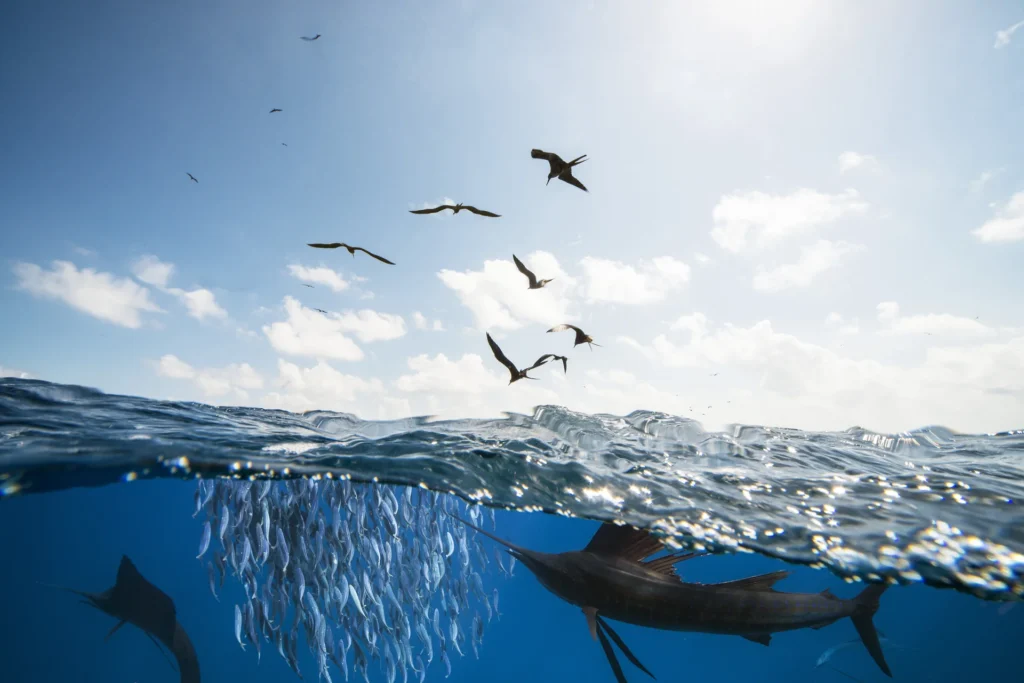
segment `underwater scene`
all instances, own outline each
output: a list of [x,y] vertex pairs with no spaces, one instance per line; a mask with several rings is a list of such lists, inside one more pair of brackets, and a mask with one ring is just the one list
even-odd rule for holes
[[322,683],[745,681],[773,683],[1019,681],[1024,624],[1024,163],[1024,8],[1015,0],[837,0],[521,1],[183,0],[172,2],[4,0],[0,11],[0,427],[0,683]]

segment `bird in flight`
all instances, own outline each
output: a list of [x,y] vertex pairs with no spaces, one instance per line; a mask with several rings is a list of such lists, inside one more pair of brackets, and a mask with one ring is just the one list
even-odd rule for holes
[[521,369],[517,369],[515,365],[505,356],[500,348],[487,332],[486,336],[488,343],[496,359],[509,370],[511,378],[509,384],[522,379],[538,379],[527,376],[527,372],[537,367],[540,363]]
[[532,272],[513,254],[513,258],[517,268],[522,273],[529,279],[529,289],[540,289],[553,280],[553,278],[548,279],[538,280],[534,273]]
[[314,286],[310,284],[304,283],[302,283],[302,287],[303,286],[310,288],[314,288]]
[[500,215],[471,206],[459,203],[455,205],[445,204],[432,208],[417,210],[411,210],[410,213],[423,215],[437,213],[447,209],[451,209],[455,215],[463,209],[482,216],[491,217],[500,217]]
[[192,174],[187,172],[188,177],[194,182],[197,183],[199,182]]
[[544,364],[550,360],[560,360],[562,363],[564,372],[567,373],[567,363],[568,359],[567,357],[554,354],[545,354],[540,357],[533,367],[538,367]]
[[287,143],[282,142],[281,145],[288,147],[286,146],[288,146]]
[[281,112],[282,110],[278,108],[272,108],[269,113]]
[[316,248],[326,249],[345,248],[354,257],[356,251],[362,251],[373,258],[390,265],[395,265],[393,262],[381,256],[375,254],[361,247],[356,247],[341,243],[335,242],[337,243],[308,243],[308,246]]
[[586,343],[590,346],[592,345],[601,346],[593,341],[592,337],[586,334],[578,327],[567,324],[560,324],[546,331],[549,333],[565,331],[569,330],[573,330],[575,333],[574,347],[581,344]]
[[321,34],[317,33],[313,38],[303,36],[301,39],[311,42],[316,40],[320,38]]
[[537,159],[546,159],[549,163],[550,167],[547,184],[549,184],[551,179],[556,177],[561,180],[575,186],[584,191],[588,191],[586,187],[577,179],[573,176],[572,171],[573,167],[586,161],[587,154],[585,154],[567,163],[559,155],[538,149],[531,149],[531,157]]
[[317,308],[313,308],[313,310],[325,315],[329,314],[328,313],[328,312],[323,309]]

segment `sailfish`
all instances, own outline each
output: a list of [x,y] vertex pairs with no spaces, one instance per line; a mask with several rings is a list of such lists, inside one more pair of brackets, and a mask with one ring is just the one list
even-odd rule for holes
[[635,657],[604,619],[658,629],[735,635],[768,646],[773,633],[804,628],[818,629],[846,617],[851,618],[861,640],[880,669],[891,678],[872,619],[887,585],[871,584],[853,599],[840,599],[827,590],[820,593],[785,593],[774,590],[774,584],[790,575],[786,570],[720,583],[706,584],[682,582],[675,565],[696,555],[692,553],[677,552],[651,558],[665,548],[659,539],[643,529],[604,523],[583,550],[546,554],[520,547],[457,517],[463,523],[504,546],[510,554],[528,568],[545,588],[560,598],[582,609],[592,638],[599,640],[618,682],[627,683],[608,636],[635,666],[654,677]]
[[139,628],[159,647],[162,642],[176,659],[181,683],[200,683],[200,670],[194,646],[176,616],[176,607],[170,597],[143,577],[128,556],[122,556],[114,586],[101,593],[92,593],[59,586],[51,586],[82,596],[82,602],[115,618],[118,622],[108,633],[105,640],[109,638],[128,622]]

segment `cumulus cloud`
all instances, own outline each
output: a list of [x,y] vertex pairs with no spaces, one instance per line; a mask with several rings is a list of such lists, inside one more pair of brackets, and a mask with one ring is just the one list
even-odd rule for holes
[[860,168],[866,170],[878,170],[880,167],[879,163],[875,157],[871,155],[862,154],[852,151],[845,151],[839,155],[838,159],[839,169],[841,173]]
[[365,354],[347,334],[352,334],[364,343],[395,339],[406,333],[404,320],[400,316],[375,312],[368,309],[325,314],[303,306],[299,301],[291,297],[285,297],[284,302],[287,320],[273,323],[262,328],[273,348],[282,354],[351,361],[359,361]]
[[32,375],[24,371],[19,370],[2,366],[0,366],[0,377],[12,377],[22,379],[31,379]]
[[849,358],[775,329],[767,319],[748,327],[727,324],[714,326],[700,313],[689,316],[679,328],[688,332],[688,338],[676,341],[662,333],[646,345],[626,336],[619,340],[643,352],[647,357],[668,367],[704,369],[711,365],[722,365],[756,378],[757,396],[756,419],[765,424],[843,428],[857,424],[874,429],[894,431],[939,423],[956,430],[968,422],[974,429],[1003,429],[1018,425],[1024,406],[1024,336],[1003,342],[969,346],[927,348],[920,363],[903,367],[873,360]]
[[172,263],[163,262],[154,255],[143,255],[132,264],[132,271],[137,279],[158,289],[178,298],[186,308],[188,315],[201,321],[210,318],[227,318],[227,312],[217,304],[214,293],[208,289],[200,288],[190,290],[168,287],[176,267]]
[[949,314],[920,314],[909,316],[901,316],[898,302],[882,302],[877,306],[879,322],[886,324],[881,332],[899,335],[910,335],[919,334],[930,335],[991,336],[997,334],[995,330],[973,319]]
[[722,197],[713,210],[714,227],[710,235],[722,248],[732,252],[739,252],[748,246],[748,238],[753,232],[758,244],[762,245],[812,231],[817,228],[836,222],[845,217],[864,213],[868,207],[854,188],[835,194],[827,194],[804,188],[787,195],[772,195],[758,191],[731,194]]
[[1000,49],[1009,45],[1015,32],[1024,27],[1024,21],[1021,21],[1005,29],[999,30],[996,33],[996,39],[994,45],[994,49]]
[[175,269],[173,264],[163,262],[153,255],[144,255],[135,261],[132,267],[132,271],[136,278],[145,283],[160,288],[166,288],[169,283]]
[[437,319],[431,321],[419,311],[413,312],[413,319],[415,327],[420,330],[444,331],[443,323]]
[[807,287],[820,275],[838,266],[847,255],[864,250],[863,246],[840,241],[819,240],[814,244],[802,247],[797,262],[779,266],[773,269],[759,268],[753,279],[753,286],[755,290],[766,292],[776,292],[791,288]]
[[376,378],[366,379],[340,372],[325,361],[320,361],[314,366],[305,368],[279,358],[278,363],[278,377],[275,382],[276,391],[268,392],[263,398],[264,407],[301,412],[311,410],[330,410],[352,413],[366,419],[386,419],[410,415],[410,407],[406,400],[389,396],[382,381]]
[[243,400],[247,399],[249,390],[262,389],[264,384],[262,376],[247,363],[231,364],[221,368],[210,368],[198,369],[172,354],[166,354],[160,358],[156,365],[157,374],[171,379],[191,381],[198,388],[206,398],[218,398],[231,394],[235,397]]
[[327,267],[308,267],[297,264],[290,264],[288,268],[291,275],[300,281],[315,284],[320,284],[325,286],[336,292],[340,292],[349,288],[349,283],[343,278],[341,274]]
[[711,263],[712,259],[707,255],[701,252],[697,252],[693,255],[698,264],[702,265],[706,265]]
[[997,169],[984,171],[969,184],[969,191],[973,194],[979,194],[991,180],[997,176],[1004,169],[1001,168]]
[[825,322],[826,326],[837,330],[840,335],[852,335],[859,333],[859,322],[857,318],[848,321],[844,316],[837,312],[830,312],[826,318]]
[[163,312],[150,298],[150,291],[127,278],[121,278],[89,268],[78,269],[73,263],[59,260],[52,262],[51,270],[46,270],[35,264],[19,262],[14,265],[14,272],[18,280],[18,288],[39,297],[63,301],[68,305],[101,320],[132,329],[141,328],[143,312]]
[[482,271],[464,271],[441,270],[437,275],[445,285],[456,293],[462,304],[472,312],[478,329],[517,329],[528,323],[548,324],[572,320],[569,295],[577,283],[564,272],[554,256],[548,252],[538,251],[521,259],[540,279],[554,278],[553,282],[539,290],[527,290],[525,277],[517,269],[511,259],[485,261]]
[[588,302],[605,302],[636,305],[653,303],[663,300],[670,292],[683,288],[690,280],[690,266],[669,256],[657,257],[649,261],[642,261],[636,266],[616,261],[587,256],[579,262],[584,272],[585,281],[584,292]]
[[983,243],[1004,243],[1024,240],[1024,190],[1013,195],[1006,205],[997,210],[996,216],[988,220],[982,226],[970,232]]

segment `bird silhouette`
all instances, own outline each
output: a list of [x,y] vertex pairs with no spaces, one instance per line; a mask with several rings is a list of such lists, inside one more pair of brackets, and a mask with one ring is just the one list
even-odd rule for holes
[[536,368],[546,363],[550,360],[560,360],[563,365],[563,371],[567,374],[567,363],[568,359],[566,356],[562,356],[555,354],[543,354],[532,367]]
[[574,347],[581,344],[586,343],[590,346],[601,346],[593,341],[592,337],[586,334],[578,327],[567,324],[560,324],[546,331],[549,333],[554,332],[559,332],[569,330],[573,330],[575,333]]
[[500,215],[471,206],[460,203],[455,205],[445,204],[436,207],[418,210],[410,210],[410,213],[423,215],[436,213],[450,208],[456,215],[460,210],[464,209],[476,214],[487,217],[500,217]]
[[187,172],[188,177],[194,182],[197,183],[199,182],[192,174]]
[[282,110],[278,108],[272,108],[269,113],[281,112]]
[[550,170],[548,176],[547,185],[552,178],[556,178],[575,186],[584,191],[588,191],[586,187],[577,179],[572,175],[572,168],[586,161],[587,154],[585,154],[567,163],[559,155],[538,149],[531,149],[531,157],[537,159],[546,159],[549,163]]
[[541,280],[538,280],[534,273],[532,272],[513,254],[513,258],[517,268],[522,273],[528,278],[529,282],[528,289],[540,289],[553,280],[553,278]]
[[322,314],[327,315],[328,313],[326,310],[318,308],[313,308],[312,310],[316,311]]
[[534,380],[538,378],[529,377],[526,373],[538,366],[538,364],[518,370],[515,365],[505,356],[500,348],[487,332],[486,336],[488,343],[496,359],[508,369],[511,377],[509,383],[510,384],[521,379],[529,379]]
[[354,257],[356,251],[362,251],[373,258],[390,265],[395,265],[393,262],[383,257],[373,253],[361,247],[350,246],[344,243],[337,243],[308,243],[308,246],[316,248],[326,249],[345,248]]
[[310,284],[304,283],[302,283],[302,287],[303,286],[310,288],[314,288],[314,286]]
[[320,38],[321,34],[317,33],[313,38],[303,36],[301,39],[311,42],[316,40]]

